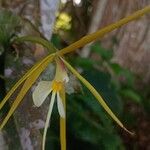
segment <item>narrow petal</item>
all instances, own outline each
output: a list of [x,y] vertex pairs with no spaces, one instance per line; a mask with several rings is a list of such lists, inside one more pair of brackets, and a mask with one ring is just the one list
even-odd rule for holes
[[70,71],[86,86],[98,101],[109,115],[113,118],[116,123],[126,131],[131,134],[133,134],[133,133],[127,130],[121,122],[115,115],[108,106],[100,95],[92,85],[84,78],[71,66],[68,62],[63,59],[62,59],[65,64]]
[[39,82],[32,95],[34,104],[35,106],[40,107],[44,101],[50,93],[52,91],[51,86],[52,82],[48,81],[43,81]]
[[42,146],[42,150],[45,150],[46,136],[49,123],[49,122],[51,118],[52,111],[54,104],[56,92],[52,92],[51,100],[50,103],[48,112],[45,125],[44,129],[43,138]]
[[17,96],[17,97],[13,103],[8,113],[4,119],[1,125],[0,126],[0,130],[4,127],[7,122],[14,112],[20,103],[23,99],[25,95],[34,83],[39,76],[48,65],[50,62],[51,60],[52,62],[53,58],[52,56],[50,60],[50,57],[47,61],[43,62],[44,63],[40,65],[42,66],[33,71],[31,75],[27,78],[23,86]]
[[58,91],[57,93],[57,104],[59,115],[63,118],[65,118],[65,112],[64,108],[61,97],[60,96]]

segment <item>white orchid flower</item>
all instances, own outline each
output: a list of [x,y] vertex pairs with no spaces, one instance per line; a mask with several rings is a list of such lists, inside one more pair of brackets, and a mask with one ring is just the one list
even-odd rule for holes
[[33,93],[33,101],[35,106],[40,107],[46,99],[50,93],[52,93],[49,107],[46,121],[44,130],[43,139],[43,144],[42,146],[43,150],[45,149],[46,134],[47,132],[49,122],[51,117],[52,111],[54,104],[56,98],[57,100],[57,106],[59,114],[61,118],[65,118],[65,112],[61,96],[60,92],[64,87],[65,85],[69,80],[64,64],[60,59],[56,59],[56,73],[54,79],[55,80],[49,81],[43,81],[39,82]]

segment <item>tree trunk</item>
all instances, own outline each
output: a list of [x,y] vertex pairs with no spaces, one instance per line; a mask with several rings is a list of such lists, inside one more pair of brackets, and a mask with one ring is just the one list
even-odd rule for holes
[[[41,108],[35,108],[33,105],[31,94],[31,90],[25,97],[23,101],[19,107],[15,112],[14,115],[14,119],[19,137],[20,137],[21,148],[18,149],[27,150],[41,150],[41,146],[42,136],[40,130],[41,129],[43,129],[45,121],[45,117],[47,113],[47,106],[46,102]],[[26,0],[18,1],[17,0],[11,1],[7,0],[2,2],[1,3],[1,8],[5,8],[10,9],[17,14],[30,20],[36,27],[39,22],[43,21],[40,10],[44,13],[45,17],[50,17],[50,23],[49,21],[47,25],[46,22],[41,22],[45,36],[49,39],[51,38],[53,26],[55,19],[55,13],[58,7],[58,0],[53,0],[47,1],[43,0],[39,1],[31,0],[27,2]],[[36,49],[37,44],[36,46],[31,46],[32,52],[25,49],[24,53],[21,49],[21,54],[23,54],[23,58],[20,57],[22,60],[20,65],[19,63],[20,69],[12,67],[13,66],[8,66],[12,71],[12,72],[9,76],[10,80],[16,80],[16,81],[20,78],[21,72],[27,72],[22,69],[25,68],[29,68],[33,65],[35,61],[34,54]],[[22,33],[23,35],[27,35],[29,34],[34,36],[39,36],[39,33],[35,32],[32,28],[25,24],[24,23],[24,28],[25,28]],[[45,55],[45,51],[43,51],[43,47],[40,47],[42,52],[41,55]],[[48,3],[46,10],[45,11],[45,7],[43,7],[44,3]],[[13,95],[13,99],[9,102],[11,103],[16,99]],[[16,150],[15,148],[11,147],[10,149],[12,150]],[[20,91],[18,90],[14,95],[16,95]],[[4,82],[1,78],[0,82]],[[47,29],[49,25],[49,31],[47,31],[48,29]],[[0,84],[0,86],[3,86],[3,84]],[[46,34],[46,30],[47,32],[49,34]],[[45,30],[45,26],[47,27]],[[1,88],[5,89],[2,87],[0,87]],[[50,8],[50,10],[47,9]],[[38,59],[37,57],[36,60]],[[0,61],[2,60],[1,58]]]
[[[101,39],[102,45],[106,48],[112,48],[113,46],[115,56],[113,60],[126,67],[130,69],[136,73],[143,76],[143,80],[145,83],[150,80],[150,53],[149,49],[150,37],[150,28],[149,26],[150,22],[150,18],[149,14],[144,16],[138,20],[132,22],[108,34],[108,35]],[[110,0],[104,5],[101,3],[105,8],[103,8],[104,12],[102,18],[99,23],[98,28],[101,28],[106,26],[122,18],[131,14],[137,10],[141,9],[150,4],[149,0],[123,0],[125,1],[117,0]],[[88,29],[93,28],[94,25],[91,22],[91,26]],[[100,0],[97,0],[97,4],[99,4]],[[85,47],[82,52],[83,54],[85,51]],[[100,19],[101,17],[101,13],[99,13]],[[101,10],[97,10],[95,11],[99,11]],[[113,42],[116,41],[115,43]]]

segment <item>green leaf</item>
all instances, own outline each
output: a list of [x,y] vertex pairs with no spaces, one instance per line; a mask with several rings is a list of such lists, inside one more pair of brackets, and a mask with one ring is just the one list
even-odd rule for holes
[[111,63],[110,66],[117,75],[120,74],[121,71],[122,73],[123,69],[119,64],[115,63]]
[[53,45],[52,43],[44,39],[39,37],[29,36],[22,36],[24,37],[19,37],[13,40],[15,41],[12,42],[29,42],[36,43],[40,44],[49,50],[50,53],[56,52],[57,50]]
[[135,78],[134,74],[129,70],[120,66],[120,65],[115,63],[111,63],[110,65],[113,70],[118,77],[122,78],[124,82],[123,82],[125,86],[129,87],[133,87]]
[[59,49],[62,48],[61,41],[61,39],[59,35],[55,34],[53,34],[51,41],[54,45],[56,47]]
[[142,100],[140,95],[136,92],[131,89],[123,89],[125,90],[121,90],[121,94],[125,97],[130,99],[137,103],[141,103]]
[[16,32],[18,28],[19,30],[20,24],[20,18],[13,14],[12,12],[2,9],[1,11],[0,9],[0,44],[3,48],[7,48],[11,39]]
[[97,53],[98,54],[105,60],[110,60],[112,58],[113,54],[112,50],[104,49],[106,48],[102,47],[100,43],[96,43],[92,45],[91,48],[92,51]]
[[93,68],[93,66],[95,62],[92,60],[88,58],[84,58],[78,57],[72,60],[73,64],[76,64],[74,65],[82,68],[83,66],[83,68],[87,68],[88,69]]

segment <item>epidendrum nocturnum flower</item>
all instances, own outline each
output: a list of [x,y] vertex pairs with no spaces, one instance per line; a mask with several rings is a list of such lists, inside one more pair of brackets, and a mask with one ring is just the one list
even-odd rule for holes
[[[57,67],[56,71],[56,75],[53,81],[51,82],[46,82],[49,83],[49,87],[47,87],[48,83],[44,86],[43,87],[44,82],[41,81],[35,90],[34,94],[33,92],[33,97],[35,105],[40,106],[44,100],[47,95],[51,92],[52,92],[51,102],[50,103],[50,107],[47,118],[45,128],[43,142],[44,144],[45,142],[45,140],[46,132],[51,113],[55,95],[57,95],[58,109],[59,112],[61,117],[60,118],[60,134],[61,148],[62,150],[66,150],[65,120],[64,115],[65,117],[65,97],[64,84],[67,80],[64,79],[66,78],[61,77],[61,81],[57,82],[57,74],[59,77],[60,71],[62,69],[58,64],[59,62],[63,62],[68,69],[87,87],[107,112],[114,120],[117,124],[128,132],[130,133],[123,125],[110,109],[102,98],[92,85],[75,70],[66,60],[62,58],[62,56],[73,51],[78,48],[83,46],[88,43],[93,41],[94,40],[103,36],[107,33],[115,29],[120,27],[125,24],[133,20],[138,18],[146,13],[150,12],[150,6],[148,6],[143,9],[136,12],[134,14],[106,27],[92,34],[88,35],[84,37],[80,40],[63,49],[59,51],[55,48],[47,41],[43,39],[28,36],[16,39],[14,42],[28,41],[36,43],[40,43],[48,49],[53,51],[53,53],[47,56],[47,57],[40,61],[31,68],[13,87],[7,94],[0,104],[0,109],[3,109],[2,108],[11,96],[22,83],[23,85],[21,89],[11,107],[8,113],[2,122],[0,126],[1,130],[5,125],[16,109],[28,91],[40,75],[45,69],[48,65],[50,63],[55,60],[58,67]],[[47,92],[45,95],[41,95],[45,98],[41,98],[41,100],[35,99],[36,96],[37,98],[36,89],[37,91],[42,84],[43,88],[47,88]],[[45,143],[43,147],[44,148]]]
[[[50,103],[48,112],[46,121],[44,130],[42,146],[43,150],[45,149],[45,144],[46,134],[48,126],[50,120],[53,107],[56,94],[57,96],[57,103],[58,111],[60,115],[60,117],[65,119],[65,112],[63,104],[63,95],[61,94],[64,90],[65,89],[65,85],[63,85],[69,81],[69,79],[66,70],[66,69],[63,62],[58,58],[54,61],[56,61],[56,72],[55,77],[53,81],[43,81],[39,82],[33,93],[33,101],[35,105],[35,106],[40,107],[41,105],[49,94],[52,92],[51,100]],[[64,148],[64,145],[63,146]]]

